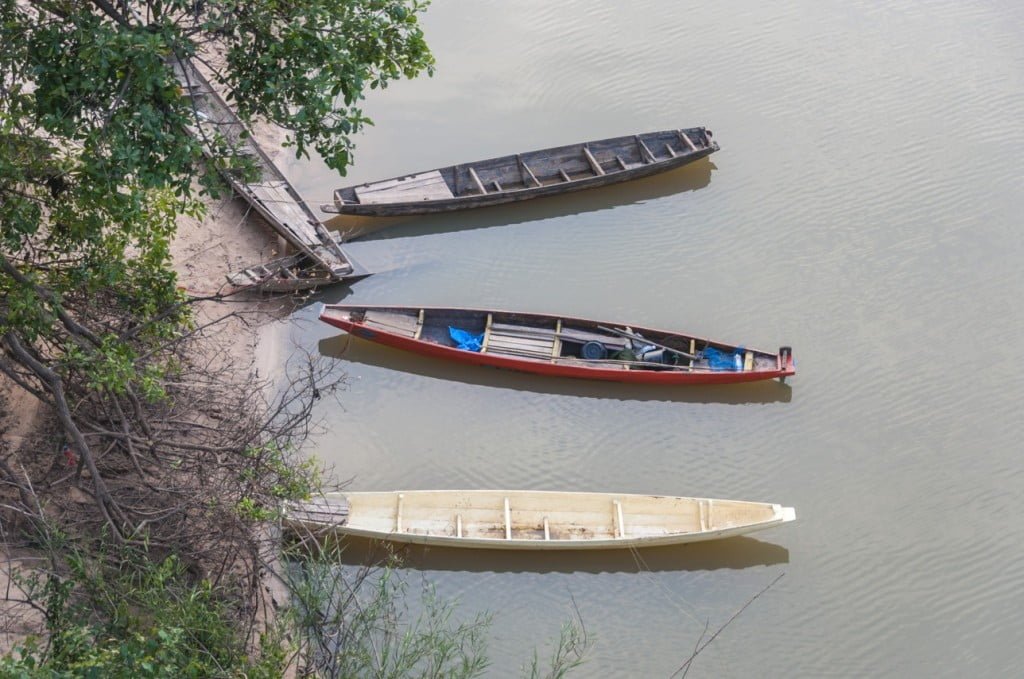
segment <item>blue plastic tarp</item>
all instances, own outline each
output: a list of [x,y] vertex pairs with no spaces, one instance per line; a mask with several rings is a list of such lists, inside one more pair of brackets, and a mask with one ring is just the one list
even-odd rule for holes
[[465,330],[449,326],[449,334],[451,338],[456,344],[457,348],[470,351],[479,352],[481,351],[484,334],[477,335]]
[[708,362],[709,366],[712,370],[727,371],[738,371],[742,370],[743,364],[743,356],[745,351],[741,346],[731,352],[727,352],[716,349],[712,347],[707,347],[703,352],[703,356]]

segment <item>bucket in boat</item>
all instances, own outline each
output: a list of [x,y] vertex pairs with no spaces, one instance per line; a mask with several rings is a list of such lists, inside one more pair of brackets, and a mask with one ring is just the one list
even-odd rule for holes
[[639,359],[645,362],[657,363],[661,364],[666,363],[666,351],[663,349],[656,349],[651,349],[641,354]]
[[588,360],[600,360],[606,358],[607,352],[603,344],[595,341],[589,341],[584,343],[581,349],[581,357]]

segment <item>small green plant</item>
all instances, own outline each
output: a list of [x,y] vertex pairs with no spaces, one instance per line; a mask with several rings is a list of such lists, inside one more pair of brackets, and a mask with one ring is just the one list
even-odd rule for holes
[[490,623],[490,615],[479,615],[467,623],[454,620],[454,603],[439,600],[432,586],[425,584],[419,601],[421,612],[417,617],[410,616],[407,583],[396,576],[395,561],[380,569],[347,570],[339,562],[340,546],[324,545],[304,553],[289,572],[294,601],[290,612],[293,623],[307,643],[305,651],[308,669],[320,676],[398,678],[467,678],[480,676],[487,667],[485,633]]
[[271,442],[264,445],[247,447],[243,453],[247,463],[238,473],[239,479],[244,484],[242,496],[235,506],[238,513],[242,518],[257,521],[267,521],[280,518],[283,502],[309,499],[321,483],[321,467],[314,458],[301,459],[288,447]]
[[65,565],[68,571],[64,576],[36,574],[21,581],[25,589],[37,598],[46,612],[46,634],[41,637],[32,637],[0,661],[0,676],[33,679],[37,677],[156,678],[229,677],[278,677],[284,672],[289,655],[280,638],[273,634],[261,636],[256,653],[250,654],[222,594],[205,581],[191,584],[182,566],[174,556],[155,562],[142,553],[121,553],[117,559],[95,560],[73,550]]

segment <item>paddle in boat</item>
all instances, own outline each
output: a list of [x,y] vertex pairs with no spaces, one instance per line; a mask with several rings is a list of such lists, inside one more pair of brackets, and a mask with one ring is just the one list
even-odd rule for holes
[[603,186],[665,172],[707,156],[720,148],[709,130],[699,127],[660,131],[606,139],[551,148],[456,165],[339,189],[334,192],[334,204],[322,205],[323,211],[366,216],[425,214],[507,203]]
[[451,547],[529,550],[567,550],[653,547],[725,538],[754,532],[795,520],[795,509],[769,503],[669,496],[583,492],[559,492],[508,490],[424,490],[410,491],[333,493],[311,502],[289,504],[285,514],[285,524],[295,531],[325,532],[399,542]]
[[747,382],[787,377],[796,374],[791,348],[783,347],[775,353],[721,343],[681,333],[621,324],[542,314],[469,309],[335,304],[321,306],[319,318],[360,338],[428,356],[545,375],[648,384],[719,384]]

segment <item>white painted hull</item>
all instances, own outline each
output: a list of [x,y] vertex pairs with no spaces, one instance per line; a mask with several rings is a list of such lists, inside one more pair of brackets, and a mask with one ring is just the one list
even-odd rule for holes
[[[296,528],[398,542],[460,548],[538,550],[611,549],[662,546],[724,538],[751,533],[795,520],[795,509],[775,504],[714,499],[626,494],[500,490],[447,490],[433,491],[352,492],[328,495],[323,501],[297,506],[289,511],[285,522]],[[347,500],[349,512],[345,518],[328,508]]]

